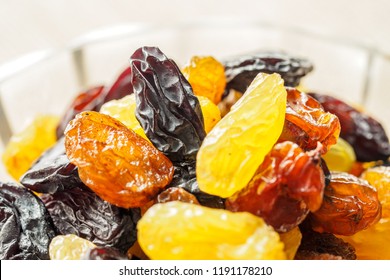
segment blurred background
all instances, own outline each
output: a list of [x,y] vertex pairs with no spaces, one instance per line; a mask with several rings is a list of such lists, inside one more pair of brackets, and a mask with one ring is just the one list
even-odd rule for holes
[[[315,69],[302,82],[305,89],[333,94],[349,102],[362,106],[390,131],[390,95],[386,92],[390,87],[390,17],[390,1],[383,0],[359,1],[339,0],[318,1],[302,0],[279,0],[267,1],[259,0],[221,1],[199,0],[195,1],[175,0],[157,1],[109,0],[0,0],[0,129],[3,135],[0,145],[0,155],[7,136],[21,130],[35,114],[44,113],[62,114],[66,106],[79,91],[94,85],[111,83],[126,66],[129,57],[135,49],[147,44],[156,44],[170,57],[174,58],[179,64],[188,61],[192,55],[212,55],[221,58],[260,49],[286,51],[293,55],[307,58],[313,62]],[[0,179],[4,172],[0,167]]]

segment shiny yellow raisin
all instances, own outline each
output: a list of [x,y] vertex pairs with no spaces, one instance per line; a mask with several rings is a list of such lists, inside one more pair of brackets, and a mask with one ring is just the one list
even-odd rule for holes
[[336,144],[330,147],[328,151],[323,157],[330,171],[334,171],[347,172],[351,171],[353,166],[356,161],[356,157],[354,151],[352,147],[348,142],[343,139],[339,137]]
[[135,113],[136,107],[135,94],[131,94],[119,99],[110,101],[104,104],[103,105],[100,110],[100,113],[108,115],[120,121],[127,127],[132,130],[136,133],[144,138],[144,139],[149,140],[140,124],[136,118]]
[[200,96],[198,96],[198,98],[201,108],[203,116],[204,122],[204,126],[206,133],[209,133],[214,126],[219,122],[221,118],[221,114],[219,109],[217,105],[214,104],[211,100],[206,97]]
[[265,156],[272,148],[278,139],[283,129],[286,106],[286,92],[280,75],[259,73],[240,100],[232,107],[230,112],[217,123],[204,140],[197,155],[196,174],[199,187],[203,192],[227,198],[246,186],[263,160]]
[[277,233],[260,218],[247,212],[235,213],[221,209],[214,209],[194,204],[176,201],[152,205],[138,223],[138,241],[142,249],[150,259],[180,259],[184,260],[195,259],[205,260],[218,259],[285,259],[284,246]]
[[82,259],[89,249],[92,249],[96,247],[93,243],[87,240],[77,236],[73,234],[67,235],[59,235],[53,238],[49,246],[49,254],[51,260],[78,260]]
[[189,82],[193,89],[195,95],[208,97],[211,101],[217,104],[221,101],[221,98],[226,86],[226,80],[224,67],[219,61],[214,58],[210,56],[204,57],[194,56],[191,60],[189,64],[182,69],[183,74]]
[[298,249],[301,243],[302,238],[302,234],[299,228],[300,227],[296,227],[291,230],[285,233],[280,233],[280,238],[281,240],[284,244],[284,251],[286,252],[286,256],[288,260],[293,260]]
[[4,151],[2,158],[4,165],[11,176],[16,180],[17,180],[30,168],[33,163],[41,154],[55,143],[57,139],[56,136],[56,128],[59,122],[59,117],[51,115],[39,115],[22,131],[12,136]]
[[358,259],[383,259],[390,260],[390,181],[390,167],[386,166],[368,168],[362,175],[362,178],[368,181],[371,185],[377,189],[378,193],[378,197],[382,206],[382,216],[378,223],[377,223],[365,230],[358,232],[351,236],[339,236],[343,239],[355,247],[356,253]]

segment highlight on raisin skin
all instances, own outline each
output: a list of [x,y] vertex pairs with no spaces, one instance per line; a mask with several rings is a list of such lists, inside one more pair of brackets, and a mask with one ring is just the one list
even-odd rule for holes
[[217,60],[213,57],[209,56],[202,57],[198,56],[193,56],[188,64],[182,70],[183,74],[190,83],[195,95],[199,96],[203,96],[209,98],[214,104],[218,104],[220,102],[225,89],[226,83],[225,70],[223,65]]
[[303,92],[301,92],[294,88],[286,88],[287,92],[287,96],[286,117],[282,133],[278,141],[280,142],[287,141],[291,141],[297,143],[303,150],[311,150],[317,148],[317,142],[320,142],[323,146],[322,154],[326,153],[329,148],[336,143],[340,133],[340,123],[336,115],[330,113],[325,111],[317,100]]
[[247,211],[262,218],[278,232],[286,232],[297,226],[305,219],[309,212],[318,210],[321,206],[325,183],[324,173],[321,166],[319,149],[305,152],[296,144],[288,141],[282,143],[276,144],[259,167],[251,180],[246,187],[226,200],[226,209],[236,212]]
[[390,233],[389,235],[390,227],[390,166],[379,166],[375,167],[369,168],[360,176],[369,182],[369,184],[376,188],[378,192],[378,196],[382,206],[382,217],[377,223],[362,231],[360,231],[350,236],[341,236],[342,239],[348,242],[355,247],[358,259],[373,259],[377,260],[381,259],[386,260],[390,260]]
[[112,117],[96,112],[84,112],[77,115],[75,119],[71,121],[65,132],[65,141],[66,153],[70,161],[77,166],[80,178],[84,183],[103,199],[117,206],[125,208],[132,208],[139,207],[154,199],[157,194],[169,184],[173,176],[173,166],[169,159],[156,149],[146,140]]
[[150,259],[155,260],[163,259],[192,260],[216,260],[220,259],[229,260],[249,259],[258,260],[285,259],[284,246],[277,233],[260,218],[248,213],[235,213],[221,209],[214,209],[194,204],[176,201],[156,204],[149,208],[138,223],[138,241],[142,249]]
[[286,105],[286,92],[281,77],[277,74],[269,74],[260,73],[253,82],[241,99],[234,105],[229,113],[217,123],[205,138],[197,154],[196,173],[199,189],[204,192],[225,198],[230,196],[246,186],[265,157],[279,137],[283,127]]
[[342,172],[331,172],[331,181],[329,185],[325,187],[323,203],[318,211],[310,214],[310,219],[313,229],[318,232],[326,232],[339,235],[352,235],[373,225],[378,222],[381,217],[381,204],[378,198],[377,190],[373,187],[365,180],[358,178],[351,174]]

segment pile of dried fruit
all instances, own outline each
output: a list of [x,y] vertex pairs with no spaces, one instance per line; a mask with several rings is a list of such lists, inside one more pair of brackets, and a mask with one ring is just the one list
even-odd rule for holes
[[304,93],[297,89],[301,79],[314,68],[310,62],[279,53],[262,53],[221,62],[212,57],[193,57],[188,65],[181,69],[156,47],[141,47],[130,57],[130,67],[121,74],[112,86],[96,86],[77,96],[60,121],[53,124],[53,117],[41,117],[24,132],[12,138],[3,156],[3,162],[17,182],[0,184],[0,259],[300,259],[390,259],[390,146],[388,137],[380,124],[370,116],[333,97],[317,93]]

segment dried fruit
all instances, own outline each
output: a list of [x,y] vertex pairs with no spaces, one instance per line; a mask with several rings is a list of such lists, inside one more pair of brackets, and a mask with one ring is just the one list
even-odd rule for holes
[[84,260],[128,260],[127,256],[123,254],[114,248],[108,247],[102,247],[104,248],[99,247],[96,247],[89,249],[83,257]]
[[390,153],[390,143],[385,131],[380,123],[367,114],[356,109],[339,99],[326,95],[315,93],[311,93],[309,94],[319,101],[326,111],[336,115],[339,119],[341,127],[340,137],[347,141],[353,148],[355,152],[357,160],[361,162],[366,162],[389,159]]
[[346,172],[350,172],[353,166],[356,161],[356,157],[353,149],[351,145],[340,137],[335,145],[330,148],[327,153],[323,155],[323,157],[327,164],[330,170],[335,171]]
[[280,240],[278,234],[260,218],[248,213],[233,213],[226,210],[214,209],[188,203],[175,201],[153,205],[138,222],[138,240],[143,251],[152,259],[259,259],[285,259],[283,244]]
[[286,254],[288,260],[293,260],[299,247],[301,243],[302,235],[300,231],[299,227],[296,227],[291,230],[285,233],[279,233],[281,241],[284,243],[284,250]]
[[2,158],[4,165],[11,176],[18,181],[20,177],[24,174],[44,151],[56,143],[56,137],[55,130],[58,123],[58,117],[50,115],[39,115],[25,129],[20,132],[13,135],[7,145]]
[[100,108],[100,113],[108,115],[118,120],[130,129],[131,129],[148,141],[148,139],[143,129],[136,118],[135,114],[136,106],[135,95],[131,94],[124,97],[118,100],[113,100],[106,103]]
[[203,96],[209,98],[214,104],[218,104],[221,100],[222,95],[224,92],[226,84],[225,70],[223,65],[217,60],[213,57],[209,56],[203,57],[195,56],[191,58],[191,59],[188,65],[185,66],[182,70],[183,74],[190,84],[192,88],[195,95],[199,96]]
[[390,167],[386,166],[380,166],[378,167],[373,167],[366,170],[362,175],[362,179],[367,180],[369,184],[376,188],[378,193],[378,197],[382,206],[382,216],[379,222],[369,227],[365,230],[360,231],[351,236],[340,236],[345,240],[355,247],[358,259],[379,259],[390,260],[390,237],[389,233],[390,229]]
[[165,203],[171,201],[180,201],[189,203],[198,204],[199,206],[199,203],[195,196],[188,192],[182,188],[172,187],[160,193],[157,197],[157,202],[160,203]]
[[176,162],[194,160],[205,135],[202,112],[198,100],[193,93],[190,85],[184,77],[173,60],[169,59],[157,47],[144,47],[135,51],[130,60],[132,72],[132,82],[137,103],[136,112],[136,116],[148,137],[155,147],[166,155],[171,161]]
[[287,88],[287,100],[286,115],[283,130],[278,141],[280,142],[287,141],[291,141],[297,143],[302,149],[307,150],[315,149],[318,141],[323,145],[323,154],[333,145],[336,143],[340,132],[340,124],[336,115],[324,111],[320,103],[309,95],[294,88]]
[[39,198],[26,188],[12,183],[3,184],[0,182],[0,260],[12,259],[16,260],[27,259],[33,260],[49,258],[49,244],[51,240],[55,235],[53,225],[49,214],[42,203]]
[[297,145],[291,142],[284,142],[275,145],[271,152],[267,155],[251,180],[246,187],[226,200],[226,209],[236,212],[246,211],[261,217],[278,232],[286,232],[292,229],[301,223],[310,211],[315,211],[319,209],[321,205],[325,184],[325,180],[323,171],[321,167],[319,149],[305,152]]
[[323,202],[319,210],[311,214],[311,223],[314,230],[320,232],[325,232],[342,235],[351,235],[361,230],[363,230],[376,223],[381,218],[381,205],[379,201],[376,189],[370,185],[364,180],[356,177],[348,173],[340,172],[331,172],[331,181],[329,185],[325,187],[324,197]]
[[114,247],[118,249],[122,252],[125,252],[132,246],[136,239],[136,223],[140,217],[140,213],[138,209],[125,209],[117,207],[103,200],[90,190],[82,185],[80,185],[66,191],[56,193],[52,195],[44,194],[41,198],[50,214],[53,220],[57,232],[63,235],[73,234],[86,239],[98,246],[103,246]]
[[58,235],[51,241],[49,251],[51,260],[79,260],[83,259],[84,255],[86,255],[89,250],[97,247],[93,243],[87,240],[72,234],[67,235]]
[[213,129],[206,137],[198,153],[196,165],[196,172],[199,188],[204,192],[222,197],[228,197],[245,187],[252,177],[256,170],[279,137],[283,127],[286,104],[286,91],[283,85],[283,81],[278,74],[269,75],[260,73],[253,82],[241,99],[233,106],[231,110]]
[[94,112],[84,112],[77,115],[75,119],[71,121],[65,132],[65,143],[67,155],[70,161],[78,167],[80,179],[90,188],[103,199],[119,207],[130,208],[140,207],[152,199],[171,182],[174,170],[171,162],[147,141],[110,116]]
[[71,163],[67,157],[65,152],[64,137],[61,137],[53,147],[44,152],[34,164],[20,179],[21,184],[34,191],[40,193],[48,193],[52,194],[58,191],[63,191],[79,185],[82,183],[78,175],[77,167]]
[[299,85],[300,79],[313,70],[313,65],[307,60],[298,58],[294,58],[284,53],[271,53],[265,52],[252,55],[235,58],[224,62],[226,79],[227,81],[226,89],[227,93],[230,89],[234,89],[240,92],[245,92],[247,88],[252,82],[255,77],[261,72],[270,74],[278,72],[284,81],[286,86],[294,87]]
[[221,114],[219,109],[217,105],[216,105],[206,97],[200,96],[198,96],[198,98],[203,116],[204,122],[204,128],[206,133],[209,133],[214,126],[219,122],[221,118]]

